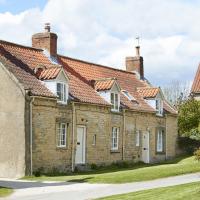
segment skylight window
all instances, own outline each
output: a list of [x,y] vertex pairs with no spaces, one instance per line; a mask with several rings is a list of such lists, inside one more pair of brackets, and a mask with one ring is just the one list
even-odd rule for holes
[[122,93],[131,101],[136,101],[136,100],[128,91],[124,90],[122,90]]

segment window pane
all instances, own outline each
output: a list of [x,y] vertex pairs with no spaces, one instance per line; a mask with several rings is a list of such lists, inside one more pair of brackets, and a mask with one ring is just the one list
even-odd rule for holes
[[59,83],[57,83],[57,95],[59,100],[61,100],[61,84]]
[[114,109],[114,93],[111,93],[111,101],[112,109]]
[[66,85],[64,83],[63,87],[64,91],[63,92],[64,99],[63,99],[65,103],[66,101]]
[[136,139],[135,137],[136,141],[136,146],[139,146],[140,144],[140,131],[136,131]]
[[162,130],[160,130],[158,131],[157,140],[157,150],[158,152],[162,152],[163,150],[163,134]]
[[115,94],[115,110],[118,110],[118,94]]
[[59,123],[55,126],[59,127],[57,129],[57,146],[60,147],[65,147],[66,145],[66,124],[62,123]]

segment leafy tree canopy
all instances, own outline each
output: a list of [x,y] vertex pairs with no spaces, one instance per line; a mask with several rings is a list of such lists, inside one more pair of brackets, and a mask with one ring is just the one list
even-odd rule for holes
[[199,140],[200,140],[200,101],[199,101],[192,99],[191,99],[180,105],[179,110],[178,126],[179,128],[179,135],[185,137],[189,137],[190,139]]

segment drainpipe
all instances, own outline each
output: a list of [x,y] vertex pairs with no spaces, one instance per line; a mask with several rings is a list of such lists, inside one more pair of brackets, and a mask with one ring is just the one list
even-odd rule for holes
[[72,158],[71,169],[73,173],[74,171],[74,167],[75,169],[74,162],[74,144],[75,130],[75,105],[73,101],[72,103]]
[[31,177],[33,174],[33,170],[32,155],[32,149],[33,137],[32,122],[32,106],[34,101],[34,97],[33,96],[30,102],[30,117],[29,115],[30,121],[30,173]]
[[125,158],[125,135],[126,131],[125,120],[125,109],[123,109],[123,129],[122,142],[122,160],[126,159]]

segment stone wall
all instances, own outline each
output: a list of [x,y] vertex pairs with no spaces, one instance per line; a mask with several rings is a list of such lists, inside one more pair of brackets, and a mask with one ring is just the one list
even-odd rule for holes
[[[142,113],[127,111],[123,114],[123,112],[117,113],[111,112],[110,108],[101,106],[75,103],[75,130],[74,145],[75,143],[74,153],[76,153],[77,134],[76,131],[79,125],[86,127],[86,164],[109,164],[116,161],[127,160],[138,161],[142,159],[142,134],[147,131],[150,133],[150,162],[155,162],[175,156],[176,152],[177,122],[176,117],[168,115],[165,117],[158,117],[153,113]],[[33,160],[34,170],[43,167],[50,170],[54,167],[60,170],[65,171],[71,169],[72,147],[72,109],[71,104],[64,106],[59,105],[53,100],[39,99],[35,99],[33,111],[33,131],[34,135],[33,142]],[[55,128],[57,119],[64,118],[68,124],[67,143],[67,148],[56,148],[56,132]],[[166,138],[165,153],[161,154],[156,154],[156,135],[158,127],[164,127]],[[112,127],[119,127],[119,149],[111,152],[111,139]],[[140,141],[140,146],[136,148],[136,143],[135,139],[136,135],[136,130],[141,130]],[[93,143],[93,138],[96,134],[96,144]],[[123,142],[124,144],[124,150],[123,147]]]
[[0,177],[13,178],[17,178],[25,175],[25,125],[24,121],[25,101],[24,93],[23,89],[18,82],[15,77],[11,74],[0,64],[0,78],[1,82],[0,87]]
[[[49,171],[55,168],[60,169],[58,170],[64,171],[68,170],[71,164],[71,142],[72,144],[71,137],[72,123],[71,121],[72,117],[70,107],[64,106],[57,104],[55,100],[51,100],[43,99],[36,98],[33,103],[33,172],[39,168],[44,168],[45,171]],[[69,124],[67,132],[67,148],[58,148],[56,142],[56,119],[63,119]]]

